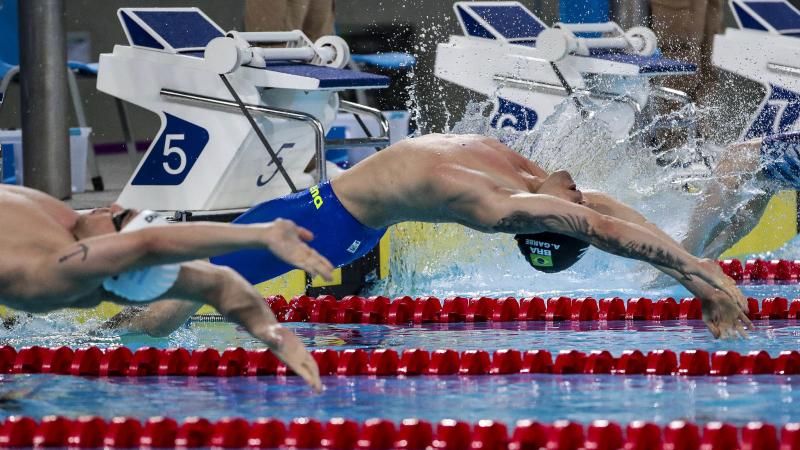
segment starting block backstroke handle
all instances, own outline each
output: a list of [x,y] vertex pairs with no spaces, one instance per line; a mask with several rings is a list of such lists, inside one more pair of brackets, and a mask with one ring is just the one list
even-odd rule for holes
[[[315,135],[315,159],[318,169],[318,182],[327,181],[327,168],[325,164],[325,149],[327,144],[338,146],[353,147],[384,147],[390,144],[389,126],[388,122],[379,110],[350,102],[342,101],[340,105],[340,110],[356,114],[366,114],[374,117],[378,122],[381,135],[376,137],[344,139],[326,142],[323,126],[317,118],[307,113],[267,107],[262,105],[244,104],[247,110],[273,117],[304,122],[310,125]],[[219,108],[240,110],[239,105],[234,101],[169,89],[161,89],[160,94],[168,99],[191,103],[201,103],[205,105]]]

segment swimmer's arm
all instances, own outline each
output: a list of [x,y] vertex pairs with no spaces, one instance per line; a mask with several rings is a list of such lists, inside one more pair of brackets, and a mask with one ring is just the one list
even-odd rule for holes
[[598,192],[589,192],[583,191],[584,205],[598,213],[610,216],[642,226],[664,239],[672,242],[676,245],[681,245],[651,222],[643,215],[633,208],[625,204],[620,202],[606,194]]
[[109,276],[154,265],[184,262],[248,248],[263,248],[269,250],[279,258],[312,274],[329,278],[332,267],[330,263],[305,243],[314,237],[311,233],[289,221],[280,219],[266,224],[246,225],[216,224],[212,223],[180,224],[150,228],[129,233],[111,234],[84,239],[68,246],[47,257],[46,268],[70,283],[102,280]]
[[597,212],[587,207],[566,201],[550,195],[521,194],[508,197],[496,204],[494,214],[500,217],[491,230],[512,233],[534,233],[547,231],[565,234],[585,241],[602,250],[616,255],[639,260],[670,269],[680,274],[681,278],[688,280],[699,277],[718,289],[731,289],[722,273],[710,270],[707,264],[687,252],[673,241],[665,238],[640,225]]

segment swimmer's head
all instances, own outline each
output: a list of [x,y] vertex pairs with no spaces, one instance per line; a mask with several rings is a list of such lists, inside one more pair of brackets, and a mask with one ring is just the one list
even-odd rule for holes
[[79,239],[85,238],[118,232],[130,223],[141,211],[134,209],[127,209],[115,204],[109,207],[97,208],[86,214],[80,214],[72,230],[73,234]]
[[559,170],[553,172],[547,176],[536,191],[537,194],[545,194],[554,196],[573,203],[583,203],[583,197],[582,193],[577,187],[570,173],[563,170]]
[[532,234],[519,234],[515,235],[518,246],[525,259],[534,269],[548,273],[554,273],[562,271],[570,267],[582,258],[589,246],[586,242],[566,235],[547,232]]

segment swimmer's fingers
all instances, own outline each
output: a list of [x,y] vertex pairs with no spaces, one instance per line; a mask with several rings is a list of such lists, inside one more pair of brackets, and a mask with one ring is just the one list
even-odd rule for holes
[[299,238],[304,241],[309,242],[313,240],[314,236],[312,232],[305,228],[300,226],[296,226],[297,232]]
[[274,325],[271,331],[275,336],[271,349],[274,354],[280,359],[293,371],[307,382],[311,386],[314,391],[318,393],[322,391],[323,387],[316,362],[296,335],[289,330],[278,325]]
[[305,270],[313,276],[318,275],[322,277],[327,281],[333,281],[333,277],[332,272],[334,269],[333,265],[324,257],[315,251],[312,250],[313,254],[307,261]]
[[755,329],[755,326],[745,312],[740,311],[739,315],[739,319],[743,324],[747,326],[748,329],[753,330]]
[[709,330],[716,339],[720,338],[721,334],[720,328],[715,324],[711,323],[706,324]]
[[748,339],[749,335],[747,331],[742,324],[743,323],[737,323],[735,326],[738,337],[740,337],[744,339]]

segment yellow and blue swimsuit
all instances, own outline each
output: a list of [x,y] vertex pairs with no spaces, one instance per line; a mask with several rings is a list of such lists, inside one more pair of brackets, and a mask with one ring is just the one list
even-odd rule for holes
[[[339,267],[349,263],[363,256],[378,244],[387,228],[376,229],[365,226],[353,217],[341,203],[331,187],[330,182],[326,182],[303,191],[265,202],[252,208],[236,219],[233,223],[242,224],[267,223],[278,218],[288,219],[314,233],[314,239],[308,244],[330,261],[334,266]],[[211,258],[212,263],[231,267],[253,284],[257,284],[276,277],[294,268],[276,257],[267,250],[243,250]]]

